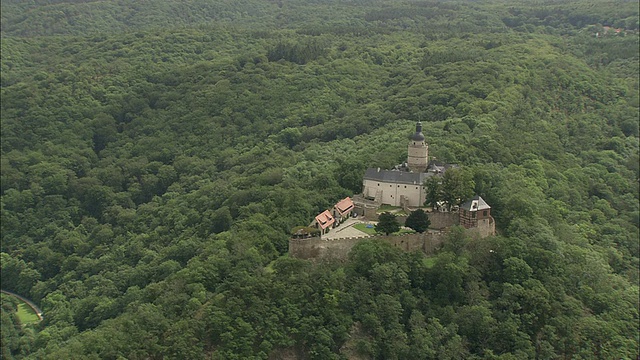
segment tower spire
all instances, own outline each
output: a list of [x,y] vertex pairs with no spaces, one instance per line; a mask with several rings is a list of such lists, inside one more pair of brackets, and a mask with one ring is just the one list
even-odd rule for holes
[[416,130],[415,134],[412,135],[411,140],[415,142],[424,142],[425,140],[425,138],[422,132],[422,124],[419,120],[416,124]]
[[428,145],[426,144],[425,137],[422,132],[422,124],[419,120],[416,124],[416,132],[411,136],[408,148],[408,156],[407,161],[410,171],[415,172],[424,172],[427,170],[428,162]]

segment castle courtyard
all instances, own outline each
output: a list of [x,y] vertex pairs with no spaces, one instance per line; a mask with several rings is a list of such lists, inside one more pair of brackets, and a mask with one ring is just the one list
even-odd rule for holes
[[332,240],[341,238],[356,237],[369,237],[370,235],[363,232],[353,227],[353,225],[360,223],[372,223],[362,218],[348,218],[345,222],[341,224],[337,227],[330,230],[330,232],[323,235],[321,239],[328,240]]

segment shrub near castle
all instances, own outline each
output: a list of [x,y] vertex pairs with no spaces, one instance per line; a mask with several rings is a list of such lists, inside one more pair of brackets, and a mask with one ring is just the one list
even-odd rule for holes
[[306,226],[296,226],[298,227],[294,227],[291,231],[291,236],[294,238],[304,238],[315,237],[320,236],[321,231],[315,228]]

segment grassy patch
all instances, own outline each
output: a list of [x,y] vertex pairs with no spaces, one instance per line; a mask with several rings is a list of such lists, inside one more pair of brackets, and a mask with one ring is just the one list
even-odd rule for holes
[[29,324],[38,322],[39,319],[37,315],[33,310],[33,309],[21,301],[18,305],[17,311],[17,315],[19,319],[22,324]]
[[376,232],[374,227],[370,228],[367,228],[365,223],[360,223],[353,225],[354,228],[367,234],[371,235],[375,235],[376,233]]
[[398,210],[402,208],[398,206],[394,206],[383,204],[385,205],[381,205],[377,210],[377,213],[389,212],[393,212],[396,210]]
[[276,260],[274,260],[267,264],[264,269],[267,274],[273,274],[275,270],[274,271],[273,265]]
[[435,257],[428,257],[424,258],[424,263],[427,268],[431,268],[435,265],[436,259]]

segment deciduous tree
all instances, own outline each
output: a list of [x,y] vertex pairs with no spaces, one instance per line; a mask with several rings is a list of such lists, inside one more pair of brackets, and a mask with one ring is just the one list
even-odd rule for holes
[[448,169],[445,173],[442,180],[442,199],[446,204],[449,209],[454,206],[461,204],[473,196],[473,190],[475,185],[471,171],[464,169]]
[[405,226],[409,227],[419,233],[422,233],[428,229],[430,225],[430,221],[426,213],[422,209],[418,209],[410,213],[405,222]]
[[433,176],[428,178],[425,183],[425,187],[426,197],[424,205],[427,206],[431,206],[433,210],[436,210],[439,202],[443,200],[442,188],[441,179],[438,177]]
[[388,212],[385,212],[379,215],[378,222],[375,227],[376,232],[383,233],[387,234],[394,233],[400,230],[400,226],[396,218],[396,216]]

